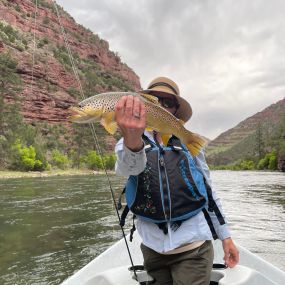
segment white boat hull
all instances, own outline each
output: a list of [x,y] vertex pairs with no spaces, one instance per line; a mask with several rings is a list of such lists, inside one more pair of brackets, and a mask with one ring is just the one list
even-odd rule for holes
[[[116,243],[72,276],[62,283],[62,285],[127,285],[137,284],[139,283],[132,278],[132,274],[128,269],[131,265],[131,263],[126,248],[124,240],[122,239]],[[240,263],[232,269],[228,268],[224,269],[212,269],[211,281],[215,281],[222,285],[226,285],[230,284],[235,285],[284,285],[285,283],[285,272],[284,272],[242,247],[237,245],[240,252]],[[134,265],[143,265],[143,260],[140,249],[141,238],[136,234],[135,235],[132,243],[128,242]],[[215,254],[214,263],[218,263],[223,264],[223,251],[220,241],[215,241],[214,246]]]

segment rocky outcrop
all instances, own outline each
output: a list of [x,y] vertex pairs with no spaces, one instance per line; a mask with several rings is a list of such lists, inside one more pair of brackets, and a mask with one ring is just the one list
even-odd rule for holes
[[[79,83],[76,79],[66,53],[55,57],[54,51],[65,46],[64,38],[61,32],[63,27],[67,35],[69,47],[76,63],[76,67],[80,75],[81,84],[84,84],[84,71],[88,67],[93,70],[96,68],[98,76],[106,74],[112,79],[114,77],[132,90],[140,90],[139,78],[126,64],[122,63],[119,56],[110,50],[107,42],[75,22],[73,18],[60,7],[56,6],[59,10],[62,27],[60,26],[53,0],[44,0],[38,1],[39,5],[37,10],[36,25],[34,20],[35,6],[34,1],[26,0],[0,0],[0,21],[5,25],[10,25],[17,33],[17,40],[22,48],[15,48],[14,43],[10,43],[0,38],[0,52],[9,51],[18,62],[17,72],[21,76],[23,83],[23,90],[18,94],[22,99],[22,113],[26,121],[43,120],[53,123],[65,122],[69,113],[67,108],[79,100],[80,96],[75,96],[70,90],[79,90]],[[120,86],[105,83],[96,85],[96,93],[111,90],[120,90]],[[35,50],[33,40],[35,35],[37,48]],[[11,100],[10,94],[4,94],[7,100]],[[25,48],[22,47],[25,42]]]

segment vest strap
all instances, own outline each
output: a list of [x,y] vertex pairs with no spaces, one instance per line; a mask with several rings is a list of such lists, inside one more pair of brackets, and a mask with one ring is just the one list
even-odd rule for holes
[[218,237],[217,234],[214,228],[214,225],[213,224],[210,216],[206,209],[205,208],[202,210],[205,218],[211,231],[213,238],[215,241]]
[[133,215],[133,225],[131,230],[130,231],[130,241],[131,243],[133,239],[133,235],[136,229],[135,222],[134,221],[136,217],[137,216]]
[[126,205],[121,215],[120,222],[121,223],[119,223],[121,227],[124,227],[125,223],[125,220],[129,212],[129,208],[128,205]]
[[122,195],[125,194],[126,188],[125,186],[118,199],[117,207],[119,211],[120,210],[122,209],[122,204],[121,199],[122,201]]
[[214,200],[212,194],[212,190],[210,186],[206,180],[205,176],[204,178],[204,182],[206,187],[208,198],[208,206],[209,204],[208,211],[211,212],[215,212],[215,213],[220,224],[223,225],[226,223],[220,211],[220,210]]

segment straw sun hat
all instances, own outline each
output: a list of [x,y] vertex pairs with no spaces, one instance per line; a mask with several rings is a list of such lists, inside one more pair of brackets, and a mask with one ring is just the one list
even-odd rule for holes
[[151,81],[147,88],[147,89],[141,91],[144,93],[155,95],[157,94],[158,96],[163,97],[164,94],[169,94],[173,95],[176,99],[179,105],[179,106],[175,114],[175,116],[185,122],[186,122],[191,118],[192,114],[192,109],[189,103],[184,99],[180,96],[180,92],[178,87],[176,83],[168,78],[166,77],[158,77]]

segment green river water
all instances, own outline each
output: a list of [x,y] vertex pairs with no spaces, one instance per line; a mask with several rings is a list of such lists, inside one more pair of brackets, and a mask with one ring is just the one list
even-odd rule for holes
[[[4,179],[0,180],[0,284],[6,285],[27,284],[59,284],[65,279],[90,261],[121,237],[121,232],[118,226],[117,217],[111,201],[111,196],[107,180],[104,175],[70,176],[36,178]],[[269,172],[247,172],[213,171],[212,176],[213,182],[223,203],[223,207],[229,221],[233,237],[237,242],[285,271],[285,174]],[[120,193],[125,180],[111,174],[112,187],[116,193]]]

